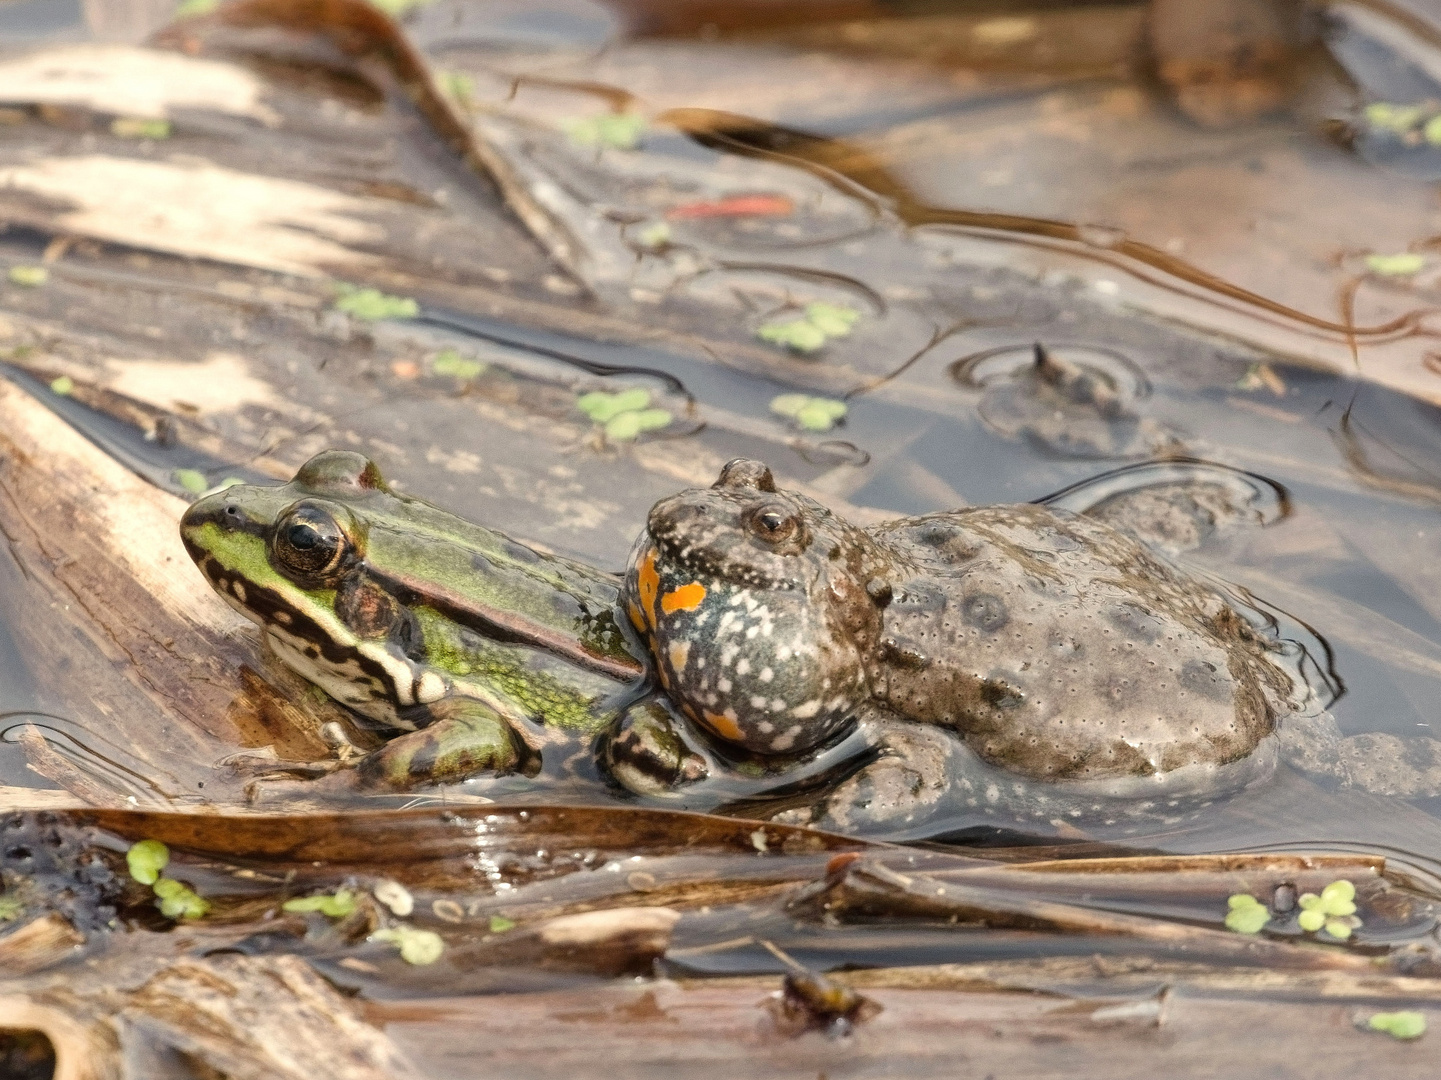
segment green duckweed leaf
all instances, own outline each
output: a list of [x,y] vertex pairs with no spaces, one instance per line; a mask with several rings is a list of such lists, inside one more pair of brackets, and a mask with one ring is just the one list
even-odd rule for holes
[[385,319],[411,319],[418,314],[418,303],[412,298],[389,295],[372,288],[356,288],[352,286],[341,286],[339,295],[334,304],[334,308],[364,321],[377,321]]
[[1397,277],[1414,275],[1424,269],[1426,262],[1424,256],[1414,253],[1401,253],[1392,255],[1367,255],[1365,262],[1368,270],[1379,275]]
[[172,132],[170,120],[159,118],[118,117],[110,123],[110,132],[119,138],[162,140],[168,138]]
[[608,440],[621,442],[634,440],[640,433],[665,427],[672,421],[672,414],[663,409],[647,409],[645,410],[624,412],[614,417],[605,424],[605,435]]
[[162,877],[154,883],[153,887],[161,913],[169,918],[188,918],[193,919],[203,917],[210,909],[210,904],[182,882],[174,879]]
[[1326,885],[1320,895],[1321,906],[1329,915],[1346,916],[1354,914],[1356,908],[1354,901],[1356,891],[1353,883],[1343,878]]
[[439,935],[432,931],[407,927],[398,927],[379,930],[371,935],[371,940],[394,943],[398,946],[402,959],[411,964],[421,966],[433,963],[441,956],[444,950],[444,941]]
[[646,119],[637,113],[621,112],[572,119],[563,123],[563,129],[572,142],[581,147],[632,150],[638,146],[646,127]]
[[356,907],[355,893],[347,889],[338,889],[335,893],[293,898],[282,903],[282,910],[294,913],[318,912],[332,918],[342,918],[353,913]]
[[813,399],[797,413],[795,419],[803,429],[814,432],[828,432],[848,411],[847,406],[842,402],[829,399]]
[[491,915],[489,922],[489,929],[491,933],[502,933],[514,928],[516,924],[513,920],[499,915]]
[[1404,1040],[1416,1039],[1425,1033],[1427,1025],[1425,1015],[1418,1011],[1408,1010],[1373,1014],[1367,1021],[1367,1026],[1372,1030],[1386,1033],[1397,1039]]
[[1317,932],[1325,925],[1326,917],[1324,913],[1318,910],[1313,909],[1302,911],[1298,917],[1298,922],[1301,929],[1307,932]]
[[1430,146],[1441,146],[1441,114],[1428,120],[1422,130],[1423,137]]
[[845,305],[837,305],[824,302],[814,302],[806,306],[805,318],[829,337],[837,337],[849,335],[854,324],[859,318],[860,312]]
[[757,330],[757,336],[762,340],[799,352],[813,352],[825,345],[826,337],[825,332],[806,319],[785,321],[774,321],[762,324]]
[[650,391],[643,388],[633,388],[628,390],[612,393],[597,391],[582,395],[577,401],[576,406],[596,423],[603,424],[622,413],[644,410],[649,406],[651,399]]
[[73,392],[75,384],[69,376],[62,375],[54,379],[50,384],[50,388],[53,393],[62,396],[66,396]]
[[809,431],[822,432],[830,430],[849,411],[846,403],[835,399],[811,397],[803,394],[782,394],[771,400],[770,407],[772,412],[792,418],[802,428]]
[[465,357],[453,349],[444,349],[432,359],[432,369],[435,374],[455,377],[464,380],[475,379],[487,369],[487,365],[480,361]]
[[796,393],[778,395],[770,401],[770,410],[784,416],[793,417],[812,400],[808,395]]
[[175,19],[188,18],[208,14],[216,9],[219,5],[219,0],[181,0],[175,10]]
[[1331,936],[1341,940],[1347,940],[1351,935],[1353,929],[1349,920],[1340,918],[1328,918],[1325,922],[1323,928],[1324,932]]
[[471,76],[458,72],[446,70],[439,73],[437,77],[440,91],[447,97],[462,104],[470,102],[474,96],[474,80]]
[[186,491],[195,495],[200,495],[209,489],[210,484],[203,472],[191,469],[176,469],[172,474],[172,478]]
[[1402,105],[1386,102],[1378,102],[1367,106],[1364,110],[1364,116],[1371,127],[1400,135],[1406,134],[1420,123],[1425,115],[1425,109],[1418,105]]
[[1237,894],[1228,897],[1228,912],[1224,921],[1226,928],[1238,933],[1251,934],[1258,933],[1270,920],[1270,913],[1266,906],[1261,904],[1255,897],[1247,894]]
[[24,904],[18,897],[7,893],[8,894],[0,894],[0,922],[8,922],[16,920],[24,911]]
[[48,281],[48,270],[42,266],[17,265],[11,267],[8,272],[8,280],[14,285],[31,288],[43,286]]
[[664,247],[671,242],[672,234],[670,225],[663,221],[650,223],[637,232],[636,237],[638,243],[642,246],[649,249],[656,249]]
[[154,885],[160,877],[160,873],[169,863],[169,852],[167,847],[162,841],[147,839],[135,843],[127,850],[126,857],[127,864],[131,877],[142,884]]
[[371,5],[381,10],[392,18],[398,18],[414,8],[430,2],[432,0],[369,0]]

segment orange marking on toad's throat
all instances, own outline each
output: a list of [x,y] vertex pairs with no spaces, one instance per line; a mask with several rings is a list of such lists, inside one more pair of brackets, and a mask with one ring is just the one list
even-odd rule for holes
[[717,734],[730,741],[737,742],[742,741],[742,733],[737,723],[728,717],[706,710],[704,714],[704,722]]
[[643,559],[638,574],[639,596],[642,608],[652,629],[657,625],[657,616],[655,610],[655,603],[660,581],[659,575],[655,567],[656,557],[655,549],[651,548]]
[[627,613],[632,624],[637,631],[644,634],[647,628],[640,608],[632,601],[627,604]]
[[671,614],[678,610],[689,612],[695,611],[704,600],[707,594],[706,586],[697,581],[679,587],[665,594],[661,599],[661,608],[665,614]]

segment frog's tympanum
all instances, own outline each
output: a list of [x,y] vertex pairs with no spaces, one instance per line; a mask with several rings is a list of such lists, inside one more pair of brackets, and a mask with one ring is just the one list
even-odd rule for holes
[[716,485],[664,499],[652,509],[625,581],[629,617],[652,647],[659,679],[687,716],[721,740],[757,753],[791,753],[823,745],[857,722],[868,727],[882,755],[842,784],[825,811],[833,823],[911,814],[949,794],[972,806],[990,803],[1054,817],[1089,794],[1109,800],[1212,795],[1253,778],[1275,762],[1273,731],[1296,689],[1290,677],[1271,660],[1269,643],[1214,589],[1164,561],[1132,536],[1104,522],[1039,505],[979,507],[857,528],[799,493],[778,490],[767,467],[740,459],[727,465]]
[[[535,773],[544,746],[578,741],[588,753],[589,737],[627,711],[642,670],[616,621],[619,579],[589,567],[547,555],[388,488],[373,463],[357,453],[330,450],[311,459],[289,484],[267,487],[237,484],[197,501],[185,515],[180,529],[187,549],[218,594],[263,629],[276,657],[344,704],[380,726],[407,731],[362,763],[362,775],[391,787],[460,779],[478,773]],[[683,751],[662,730],[647,743],[654,756],[672,752],[674,771],[681,771]],[[643,702],[631,736],[642,738],[655,729]]]

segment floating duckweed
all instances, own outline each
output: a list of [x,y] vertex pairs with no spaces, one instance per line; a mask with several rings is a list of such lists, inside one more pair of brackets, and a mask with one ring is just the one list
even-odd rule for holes
[[571,119],[564,122],[563,129],[572,142],[583,147],[601,147],[625,150],[636,149],[646,128],[646,119],[637,113],[623,112]]
[[764,323],[757,329],[757,336],[763,340],[799,352],[813,352],[825,345],[826,337],[824,331],[804,319]]
[[208,14],[216,9],[219,5],[219,0],[181,0],[175,11],[175,17],[178,19],[198,16]]
[[651,393],[641,387],[615,393],[597,391],[582,395],[577,401],[577,407],[602,428],[607,439],[616,442],[634,441],[642,432],[663,428],[671,423],[673,415],[665,409],[649,408]]
[[8,894],[0,894],[0,922],[8,922],[13,921],[23,914],[24,908],[23,902],[18,897]]
[[1401,253],[1392,255],[1369,255],[1365,260],[1367,269],[1374,273],[1386,276],[1411,276],[1424,269],[1426,262],[1422,255],[1414,253]]
[[513,929],[516,925],[515,921],[500,915],[492,915],[489,920],[489,929],[491,933],[502,933]]
[[660,429],[669,425],[673,418],[670,412],[660,409],[647,409],[639,411],[622,413],[605,424],[604,430],[607,440],[619,442],[633,441],[643,432]]
[[447,70],[439,73],[438,78],[439,88],[444,95],[457,102],[464,104],[468,103],[474,98],[474,81],[472,77],[463,73]]
[[432,0],[369,0],[370,4],[393,18],[398,18],[414,8],[430,2]]
[[813,302],[805,308],[806,319],[829,337],[839,337],[848,335],[859,316],[859,312],[847,306],[831,304],[826,302]]
[[848,336],[861,313],[847,306],[818,301],[807,305],[801,319],[775,320],[762,324],[757,331],[757,336],[766,341],[800,352],[812,352],[822,347],[828,339]]
[[1308,893],[1300,896],[1298,902],[1302,910],[1298,917],[1298,923],[1303,931],[1312,933],[1324,930],[1330,936],[1343,940],[1350,937],[1353,929],[1362,925],[1361,920],[1355,916],[1355,887],[1349,880],[1341,879],[1326,886],[1319,895]]
[[181,918],[194,919],[202,917],[210,910],[210,904],[182,882],[169,878],[161,878],[155,882],[153,887],[161,913],[168,918]]
[[131,877],[142,884],[154,885],[160,877],[160,872],[169,864],[169,849],[163,842],[153,839],[145,839],[134,844],[127,850],[126,857],[127,864]]
[[73,392],[75,384],[69,376],[62,375],[54,379],[50,384],[50,390],[54,393],[61,396],[66,396]]
[[621,413],[646,409],[650,405],[651,395],[648,390],[641,388],[634,388],[615,393],[597,391],[588,393],[577,399],[577,407],[594,421],[603,424]]
[[1419,124],[1425,116],[1426,110],[1420,105],[1402,105],[1386,102],[1378,102],[1367,106],[1364,110],[1364,116],[1371,127],[1400,135],[1405,135]]
[[1441,146],[1441,114],[1428,120],[1422,130],[1423,137],[1427,143],[1433,146]]
[[335,309],[365,321],[376,321],[384,319],[408,319],[416,317],[419,310],[417,302],[412,298],[389,295],[372,288],[359,288],[348,285],[337,285],[338,295],[334,305]]
[[189,469],[178,469],[173,471],[172,478],[186,491],[195,495],[201,495],[209,489],[209,482],[205,474],[197,470]]
[[671,242],[672,234],[670,225],[663,221],[649,223],[636,233],[637,242],[643,247],[651,250],[663,248]]
[[169,137],[173,131],[169,120],[161,118],[147,118],[121,117],[113,120],[110,126],[111,133],[119,138],[161,140]]
[[1409,1040],[1419,1038],[1426,1030],[1426,1018],[1420,1011],[1407,1011],[1386,1012],[1374,1014],[1366,1022],[1366,1026],[1372,1030],[1386,1033],[1399,1040]]
[[1248,934],[1259,933],[1270,920],[1271,916],[1267,907],[1259,902],[1255,897],[1248,894],[1236,894],[1228,897],[1228,912],[1224,921],[1226,928],[1239,933]]
[[371,940],[394,943],[398,946],[402,959],[413,965],[421,966],[433,963],[441,956],[444,950],[444,941],[438,934],[432,931],[407,927],[399,927],[379,930],[371,935]]
[[284,902],[281,907],[283,911],[295,913],[319,912],[331,918],[342,918],[353,913],[356,907],[355,894],[349,889],[338,889],[335,893],[293,898]]
[[43,286],[48,281],[48,270],[42,266],[17,265],[11,267],[8,272],[8,280],[14,285],[33,288]]
[[432,369],[435,374],[451,376],[464,380],[474,379],[486,370],[487,365],[480,361],[465,357],[453,349],[444,349],[432,359]]
[[827,432],[848,413],[848,406],[840,400],[812,397],[800,394],[782,394],[770,401],[770,411],[792,418],[804,431]]

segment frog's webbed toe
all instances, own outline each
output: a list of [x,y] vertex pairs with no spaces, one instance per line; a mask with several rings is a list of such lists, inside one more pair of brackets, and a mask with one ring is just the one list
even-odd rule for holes
[[610,776],[626,790],[641,796],[662,796],[675,793],[678,787],[705,778],[709,771],[705,757],[688,746],[677,725],[667,710],[656,701],[638,703],[623,712],[601,738],[598,748],[599,757]]
[[500,776],[515,773],[531,776],[539,774],[541,763],[540,753],[531,749],[505,720],[480,702],[465,701],[425,728],[403,735],[365,757],[359,764],[360,780],[368,786],[404,790],[431,784],[455,783],[480,775]]

